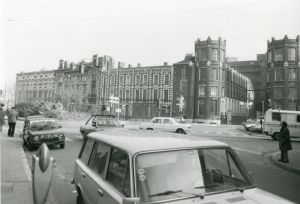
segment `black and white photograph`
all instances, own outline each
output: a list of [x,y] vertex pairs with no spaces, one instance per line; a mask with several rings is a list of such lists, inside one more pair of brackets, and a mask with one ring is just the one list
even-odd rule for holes
[[37,0],[1,0],[0,6],[0,140],[1,204],[220,204],[239,203],[281,204],[300,203],[300,0]]

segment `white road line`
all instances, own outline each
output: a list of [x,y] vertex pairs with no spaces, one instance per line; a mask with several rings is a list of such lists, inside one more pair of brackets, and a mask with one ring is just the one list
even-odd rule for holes
[[250,153],[251,154],[262,155],[262,153],[250,150],[243,149],[236,147],[232,147],[233,149],[238,151]]

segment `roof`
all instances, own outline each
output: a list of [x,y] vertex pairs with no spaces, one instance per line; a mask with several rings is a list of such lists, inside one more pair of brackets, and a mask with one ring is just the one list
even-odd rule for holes
[[129,153],[129,154],[134,155],[135,153],[147,151],[155,151],[159,150],[185,148],[201,147],[224,146],[229,146],[226,144],[218,141],[201,138],[194,136],[163,132],[159,131],[155,131],[131,129],[122,129],[121,131],[118,129],[104,129],[106,130],[91,133],[87,136],[99,140],[105,143],[110,144]]

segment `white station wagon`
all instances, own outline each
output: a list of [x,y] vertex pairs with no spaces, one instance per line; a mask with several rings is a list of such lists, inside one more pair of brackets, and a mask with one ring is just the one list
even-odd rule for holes
[[185,134],[191,130],[191,125],[189,124],[183,124],[176,122],[174,118],[170,117],[154,117],[150,122],[142,123],[139,124],[139,128],[141,129],[152,130],[158,130],[162,131],[171,132],[182,134]]
[[230,203],[263,203],[282,204],[291,202],[255,187],[245,168],[233,150],[226,144],[216,141],[189,136],[183,137],[179,135],[154,131],[132,130],[122,130],[122,132],[114,130],[107,130],[89,134],[84,142],[78,158],[75,163],[74,183],[78,194],[76,203],[94,204],[98,203],[109,204],[133,204],[150,203],[195,204],[200,203],[207,204]]

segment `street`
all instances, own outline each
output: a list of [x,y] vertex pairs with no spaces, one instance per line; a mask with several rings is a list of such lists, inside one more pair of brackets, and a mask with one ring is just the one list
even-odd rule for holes
[[[256,134],[250,135],[245,132],[245,131],[237,129],[238,126],[232,126],[193,124],[192,131],[188,134],[200,137],[206,137],[218,140],[226,143],[232,147],[237,153],[249,172],[254,174],[254,180],[257,187],[277,195],[288,199],[296,203],[300,203],[299,188],[300,190],[300,178],[299,174],[292,173],[286,170],[280,168],[274,165],[271,160],[271,154],[278,151],[278,141],[274,141],[269,137]],[[71,204],[76,203],[76,195],[74,192],[74,186],[70,182],[73,177],[74,166],[74,162],[78,155],[82,144],[82,139],[79,130],[79,122],[74,123],[61,121],[66,137],[66,144],[65,149],[54,148],[50,149],[52,155],[55,159],[57,164],[55,170],[49,197],[47,203],[58,203]],[[31,153],[25,146],[24,150],[28,160],[29,165],[31,165]],[[300,149],[300,142],[294,141],[293,144],[293,149]],[[128,128],[138,128],[137,124],[128,124]],[[17,131],[21,130],[21,124],[18,122]]]

